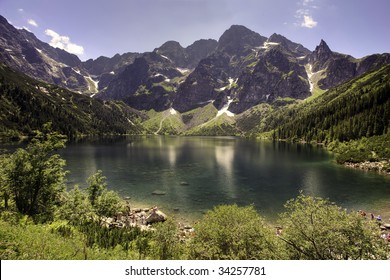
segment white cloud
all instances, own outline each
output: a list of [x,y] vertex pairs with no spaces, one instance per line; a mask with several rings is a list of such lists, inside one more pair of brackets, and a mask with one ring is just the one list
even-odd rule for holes
[[306,6],[310,4],[312,2],[314,2],[314,0],[303,0],[302,5]]
[[309,29],[316,27],[318,24],[318,22],[314,20],[312,15],[314,11],[315,10],[319,8],[316,4],[317,0],[300,0],[297,4],[299,8],[299,9],[296,10],[295,14],[295,18],[297,18],[297,21],[295,25],[298,26],[306,28],[311,28]]
[[17,10],[21,13],[25,12],[24,11],[24,9],[22,8],[20,8]]
[[313,28],[317,26],[318,22],[314,21],[314,20],[311,16],[307,15],[304,15],[304,18],[302,23],[301,24],[302,27],[311,28]]
[[51,40],[49,44],[53,47],[59,48],[73,54],[80,55],[84,54],[84,49],[83,47],[78,45],[71,42],[69,37],[67,36],[62,36],[60,35],[56,32],[50,29],[46,29],[45,32],[46,35],[51,37]]
[[36,21],[32,19],[30,19],[28,20],[28,24],[29,24],[35,27],[38,27],[38,25]]

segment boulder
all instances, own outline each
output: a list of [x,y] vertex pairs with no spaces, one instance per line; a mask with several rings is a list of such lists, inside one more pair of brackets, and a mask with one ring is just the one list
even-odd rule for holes
[[164,222],[167,218],[166,214],[165,214],[159,210],[153,210],[146,218],[145,222],[147,223],[145,224],[151,224],[160,222]]
[[165,192],[160,190],[156,190],[151,193],[154,195],[164,195],[167,193]]
[[390,223],[387,223],[382,225],[388,229],[390,229]]

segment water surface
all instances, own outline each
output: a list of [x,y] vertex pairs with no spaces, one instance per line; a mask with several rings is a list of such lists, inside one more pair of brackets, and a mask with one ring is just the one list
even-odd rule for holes
[[[300,144],[264,142],[232,137],[182,137],[160,136],[138,136],[134,137],[108,138],[96,140],[87,140],[77,143],[69,143],[61,154],[67,162],[67,169],[71,171],[68,179],[70,185],[78,184],[83,187],[87,178],[101,168],[107,179],[108,185],[125,197],[129,195],[133,204],[157,205],[169,213],[192,220],[201,217],[201,214],[219,204],[254,205],[261,214],[273,221],[283,209],[283,205],[286,201],[299,195],[299,191],[309,194],[327,198],[348,209],[360,209],[390,217],[390,178],[379,175],[346,168],[335,164],[331,155],[320,147]],[[155,190],[166,195],[152,195]]]

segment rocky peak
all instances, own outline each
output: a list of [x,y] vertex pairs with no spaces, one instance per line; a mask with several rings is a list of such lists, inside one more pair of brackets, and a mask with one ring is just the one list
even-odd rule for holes
[[154,52],[168,59],[173,62],[178,66],[181,67],[185,67],[186,63],[187,57],[185,50],[178,42],[174,41],[168,41],[158,48],[155,49]]
[[324,40],[321,40],[320,44],[316,47],[310,58],[310,62],[313,63],[318,63],[319,65],[320,66],[324,64],[333,56],[333,52],[332,52],[327,44]]
[[274,33],[269,37],[268,42],[278,43],[286,49],[290,51],[292,53],[297,56],[304,56],[310,54],[311,52],[300,44],[296,43],[291,41],[285,37],[279,34]]
[[8,23],[7,19],[0,15],[0,24],[8,24]]
[[168,41],[166,42],[158,48],[155,49],[155,51],[160,52],[167,52],[178,51],[182,51],[184,49],[180,44],[179,42],[175,41]]
[[84,67],[90,74],[97,75],[108,74],[113,75],[111,74],[116,74],[122,70],[128,65],[134,62],[137,57],[141,57],[139,53],[135,53],[129,52],[130,53],[125,53],[121,55],[117,54],[110,58],[103,56],[98,57],[94,60],[90,59],[82,63]]
[[320,53],[318,54],[323,53],[329,53],[331,54],[332,52],[326,42],[322,39],[321,40],[320,44],[316,47],[315,52]]
[[218,44],[219,43],[215,40],[211,39],[205,40],[206,39],[203,39],[196,41],[191,45],[186,48],[186,52],[188,56],[188,63],[187,68],[188,68],[192,69],[196,67],[201,60],[207,57],[212,54],[215,50]]
[[239,25],[232,25],[228,30],[223,33],[218,42],[217,51],[223,51],[231,55],[238,55],[242,54],[247,50],[261,45],[268,39],[255,32],[243,26]]
[[4,18],[0,18],[0,61],[14,69],[30,76],[36,79],[68,88],[77,91],[85,92],[89,91],[88,84],[84,76],[85,72],[80,68],[81,62],[77,56],[69,53],[61,49],[53,47],[46,43],[41,41],[32,33],[23,29],[17,29]]

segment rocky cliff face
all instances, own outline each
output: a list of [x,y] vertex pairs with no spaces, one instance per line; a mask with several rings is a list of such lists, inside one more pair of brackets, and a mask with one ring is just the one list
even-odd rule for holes
[[75,91],[85,92],[89,92],[89,85],[87,79],[88,75],[81,66],[81,62],[77,56],[70,54],[63,50],[51,47],[49,44],[42,42],[31,33],[25,30],[18,30],[8,23],[6,19],[0,16],[0,61],[13,68],[30,76],[46,82],[52,83],[69,88]]
[[280,45],[277,45],[269,49],[259,55],[259,62],[255,65],[253,69],[249,69],[241,74],[237,82],[238,88],[234,94],[234,100],[230,107],[230,111],[236,113],[240,113],[260,103],[271,103],[277,99],[282,99],[288,97],[298,99],[303,99],[310,96],[310,87],[307,81],[308,77],[304,67],[290,52]]
[[176,90],[177,82],[183,75],[181,71],[177,69],[176,65],[168,58],[155,52],[145,54],[137,59],[133,63],[128,66],[111,81],[106,89],[98,95],[99,98],[108,99],[124,100],[129,105],[137,109],[146,110],[154,109],[160,111],[169,108],[170,104],[170,95]]
[[186,69],[192,69],[196,67],[200,61],[202,59],[208,56],[214,52],[217,45],[217,41],[209,39],[210,40],[199,40],[195,42],[191,45],[184,49],[178,42],[174,41],[169,41],[165,43],[160,47],[153,51],[167,58],[172,62],[178,67]]
[[305,70],[302,56],[305,58],[311,52],[302,46],[292,42],[280,35],[274,34],[268,39],[242,26],[233,26],[221,36],[215,53],[200,62],[197,68],[179,88],[173,102],[173,107],[182,112],[201,106],[211,101],[218,110],[225,105],[229,100],[233,100],[229,107],[229,112],[240,113],[262,102],[270,103],[279,98],[288,97],[302,99],[310,95],[310,87],[307,74]]
[[324,40],[321,40],[320,44],[316,48],[313,53],[308,56],[308,62],[312,67],[312,72],[317,72],[322,71],[321,77],[318,82],[319,87],[323,89],[329,89],[367,72],[378,68],[389,63],[390,63],[390,54],[378,54],[369,56],[359,59],[354,58],[351,56],[337,53],[332,51]]

